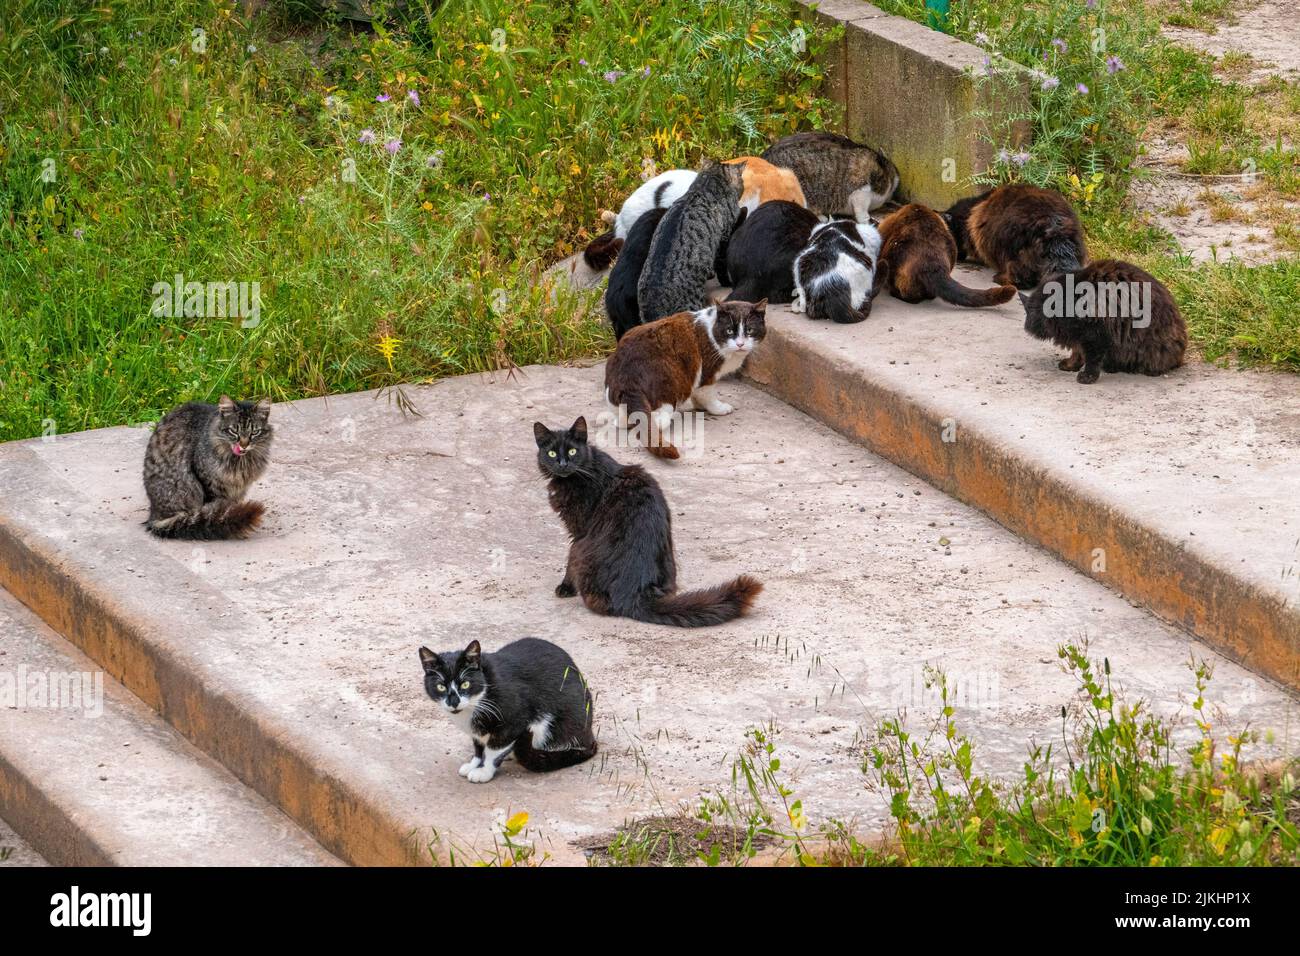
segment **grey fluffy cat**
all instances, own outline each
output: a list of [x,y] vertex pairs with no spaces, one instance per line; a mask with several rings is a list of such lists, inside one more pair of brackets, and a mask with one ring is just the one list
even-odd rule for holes
[[268,464],[273,431],[269,423],[270,401],[245,402],[222,396],[218,405],[190,402],[169,412],[158,425],[148,443],[144,464],[144,482],[150,505],[147,530],[163,538],[218,539],[246,537],[258,524],[265,508],[261,503],[242,501],[249,486],[263,474]]
[[824,217],[850,216],[862,224],[870,221],[869,213],[889,200],[897,190],[899,179],[897,168],[882,152],[834,133],[815,131],[795,134],[781,139],[761,155],[773,165],[794,171],[803,190],[809,209]]
[[697,311],[705,306],[705,286],[714,269],[717,252],[732,230],[739,214],[739,202],[743,189],[744,163],[724,164],[709,162],[703,167],[686,193],[670,207],[656,227],[637,287],[637,294],[642,324],[683,312]]

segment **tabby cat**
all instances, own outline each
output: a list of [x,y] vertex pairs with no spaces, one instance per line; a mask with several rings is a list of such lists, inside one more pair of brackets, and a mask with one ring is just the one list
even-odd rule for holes
[[898,188],[899,174],[893,163],[878,150],[837,134],[815,131],[794,134],[781,139],[762,154],[762,158],[774,165],[792,170],[800,183],[809,208],[823,217],[850,216],[860,222],[869,222],[869,213],[889,200]]
[[223,395],[218,405],[191,402],[174,409],[162,419],[151,436],[146,449],[143,476],[150,507],[146,528],[160,538],[221,539],[246,537],[258,525],[265,510],[261,503],[242,501],[250,485],[266,471],[273,431],[268,421],[271,405],[269,399],[257,402],[235,401]]
[[571,540],[564,578],[554,591],[559,598],[580,595],[587,608],[596,613],[679,627],[704,627],[723,623],[746,613],[763,587],[760,581],[743,574],[730,582],[700,591],[679,593],[671,527],[671,513],[658,483],[641,466],[620,464],[603,451],[588,444],[585,418],[579,417],[569,429],[550,430],[540,422],[534,424],[540,472],[548,479],[550,505],[563,521]]
[[739,369],[765,335],[766,300],[755,302],[720,302],[695,312],[684,312],[631,329],[620,341],[605,367],[605,395],[622,425],[628,416],[638,416],[634,423],[646,427],[647,448],[661,458],[678,459],[681,453],[663,435],[670,427],[675,410],[697,408],[714,415],[729,415],[734,408],[717,397],[716,382]]

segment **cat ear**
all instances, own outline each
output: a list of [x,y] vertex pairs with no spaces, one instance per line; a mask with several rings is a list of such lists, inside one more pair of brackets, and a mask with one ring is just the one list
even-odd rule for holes
[[231,414],[235,408],[235,402],[228,396],[223,394],[219,400],[218,406],[220,414],[224,416]]
[[550,431],[542,422],[535,422],[533,427],[534,431],[535,439],[539,448],[543,446],[550,436]]
[[1028,310],[1031,300],[1031,296],[1021,291],[1018,291],[1019,298],[1023,306]]
[[469,666],[477,667],[480,662],[481,650],[479,642],[473,639],[464,651],[465,664]]
[[257,402],[255,409],[255,413],[262,421],[266,421],[269,417],[272,405],[270,398],[263,398]]
[[768,303],[768,299],[765,297],[752,305],[752,309],[753,313],[764,314]]
[[438,669],[437,664],[439,660],[438,655],[422,645],[419,649],[419,655],[423,668],[426,673],[436,672]]
[[587,424],[584,416],[579,416],[569,430],[570,435],[580,442],[587,442]]

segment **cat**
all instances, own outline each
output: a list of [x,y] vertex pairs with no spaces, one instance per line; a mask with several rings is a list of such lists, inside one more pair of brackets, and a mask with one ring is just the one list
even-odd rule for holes
[[776,166],[760,157],[744,156],[727,161],[726,164],[743,164],[742,189],[739,205],[751,213],[764,204],[778,200],[792,202],[806,208],[807,202],[797,176],[792,170]]
[[273,430],[268,420],[272,403],[266,399],[257,402],[235,401],[223,395],[217,405],[192,401],[173,410],[162,419],[149,439],[145,455],[143,476],[150,507],[146,528],[160,538],[219,539],[244,538],[258,526],[265,509],[261,503],[242,501],[250,485],[264,473],[268,465]]
[[809,209],[824,217],[850,216],[860,222],[869,221],[869,213],[889,200],[898,188],[899,174],[893,163],[879,151],[843,136],[827,132],[815,131],[794,134],[781,139],[762,154],[762,158],[774,165],[792,170],[800,183]]
[[764,204],[747,217],[734,233],[728,245],[726,269],[728,282],[732,288],[727,300],[754,301],[763,298],[772,303],[786,304],[792,301],[794,294],[794,263],[799,254],[807,247],[813,231],[820,222],[818,215],[791,201],[775,200]]
[[1009,301],[1017,292],[1013,285],[1002,285],[980,290],[971,289],[957,282],[950,274],[958,256],[956,243],[943,218],[933,210],[919,204],[909,204],[884,219],[879,229],[882,240],[880,259],[887,272],[886,280],[892,295],[906,302],[915,303],[938,297],[953,304],[969,307],[989,306]]
[[612,226],[610,230],[593,240],[584,251],[583,256],[587,264],[596,271],[602,271],[609,266],[624,247],[632,228],[642,215],[654,209],[666,209],[689,190],[697,175],[696,171],[680,169],[663,172],[644,183],[624,201],[617,216],[607,211],[602,212],[602,219]]
[[743,186],[744,163],[728,165],[710,162],[704,166],[685,195],[671,206],[656,228],[638,284],[638,298],[642,321],[647,322],[682,312],[698,310],[705,305],[705,284],[714,270],[718,249],[730,234],[739,214],[739,201]]
[[861,322],[868,318],[875,297],[883,286],[889,268],[880,262],[881,236],[874,224],[838,219],[817,226],[812,232],[808,246],[797,257],[794,267],[794,299],[790,311],[807,314],[811,319],[826,319],[843,324]]
[[668,210],[657,208],[648,211],[641,216],[632,227],[611,270],[604,299],[606,313],[615,334],[616,340],[620,340],[627,331],[641,322],[640,310],[637,298],[637,287],[655,230]]
[[1025,329],[1031,335],[1071,349],[1071,355],[1059,362],[1061,371],[1078,371],[1077,382],[1087,385],[1097,381],[1101,372],[1138,372],[1155,377],[1182,365],[1187,344],[1186,325],[1172,296],[1164,285],[1136,265],[1116,260],[1098,260],[1084,267],[1050,275],[1030,294],[1020,296],[1026,312]]
[[591,758],[598,751],[593,729],[593,700],[585,681],[571,657],[557,645],[537,638],[524,638],[510,643],[493,653],[483,653],[476,639],[462,651],[437,654],[425,647],[419,647],[426,693],[469,735],[473,743],[473,756],[458,771],[472,783],[488,783],[511,752],[526,771],[545,772],[575,765]]
[[623,426],[626,417],[637,415],[632,424],[645,428],[649,451],[659,457],[676,460],[681,454],[664,436],[677,409],[699,408],[712,415],[728,415],[735,409],[717,396],[716,381],[740,369],[757,344],[765,338],[765,299],[756,303],[742,302],[715,303],[699,311],[679,313],[629,330],[605,365],[605,397]]
[[1000,285],[1014,285],[1023,290],[1033,290],[1048,273],[1071,271],[1087,263],[1087,255],[1082,226],[1069,201],[1057,191],[1024,184],[1010,184],[997,187],[979,196],[960,200],[942,214],[956,240],[960,258],[978,262],[995,269],[994,281]]
[[548,480],[550,506],[561,518],[571,538],[565,576],[554,592],[562,598],[580,595],[586,607],[597,614],[625,617],[644,622],[683,627],[702,627],[720,624],[747,613],[763,585],[747,574],[706,590],[677,593],[677,575],[671,529],[671,513],[658,482],[640,466],[620,464],[605,452],[588,444],[586,420],[580,416],[569,429],[550,430],[540,422],[534,424],[539,470]]

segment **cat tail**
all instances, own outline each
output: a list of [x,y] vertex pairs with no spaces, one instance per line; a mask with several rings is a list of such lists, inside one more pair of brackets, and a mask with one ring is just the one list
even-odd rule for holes
[[644,423],[647,450],[657,457],[672,460],[680,459],[680,453],[663,434],[655,414],[644,397],[638,393],[624,397],[630,428],[641,427],[640,423],[633,420],[632,416],[637,413],[643,417],[639,421]]
[[1017,294],[1015,285],[996,286],[979,290],[969,288],[958,282],[949,275],[945,274],[938,279],[937,290],[938,297],[949,303],[966,307],[979,307],[995,305],[1007,302]]
[[852,324],[864,321],[869,315],[872,301],[870,295],[865,299],[862,310],[853,309],[851,302],[851,290],[847,283],[836,276],[828,278],[819,284],[809,305],[809,316],[818,319],[827,319],[840,324]]
[[264,505],[258,502],[213,501],[204,505],[196,511],[182,513],[158,519],[151,519],[146,522],[147,529],[158,537],[175,539],[206,540],[234,539],[247,537],[259,524],[264,512]]
[[539,773],[557,770],[581,763],[593,757],[597,752],[598,747],[597,742],[588,729],[585,739],[572,742],[566,749],[538,749],[533,746],[531,733],[525,733],[516,741],[513,752],[517,762],[528,771]]
[[679,627],[702,627],[722,624],[746,613],[764,586],[761,582],[749,575],[741,575],[729,583],[702,590],[666,595],[652,600],[648,607],[642,604],[629,616],[642,621]]
[[624,244],[624,239],[616,238],[615,233],[612,229],[593,240],[583,251],[583,259],[589,267],[596,271],[602,271],[610,267]]

